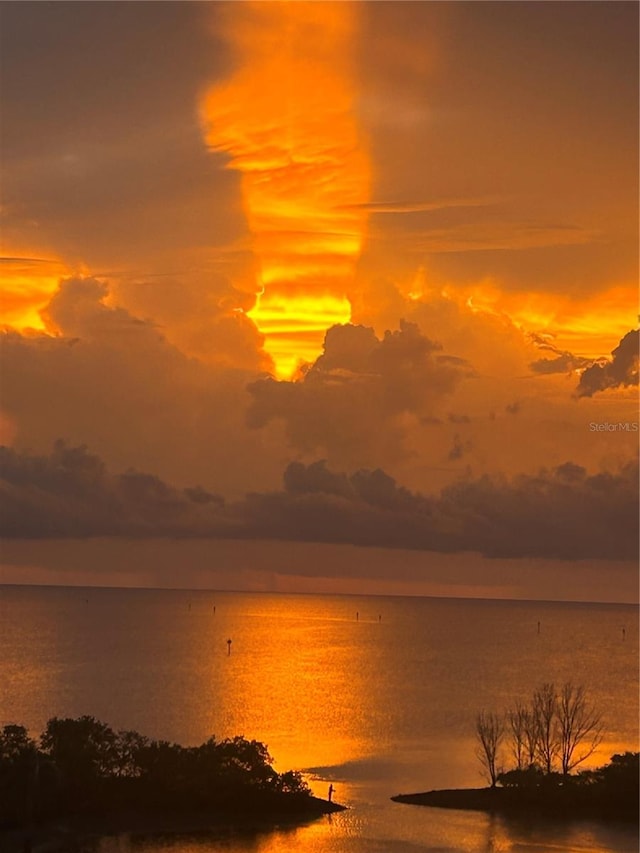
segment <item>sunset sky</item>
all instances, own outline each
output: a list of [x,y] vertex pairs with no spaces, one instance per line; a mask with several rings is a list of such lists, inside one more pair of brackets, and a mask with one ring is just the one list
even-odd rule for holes
[[2,377],[0,412],[4,581],[557,598],[628,601],[637,599],[638,173],[638,4],[630,2],[210,2],[113,3],[29,2],[1,5]]

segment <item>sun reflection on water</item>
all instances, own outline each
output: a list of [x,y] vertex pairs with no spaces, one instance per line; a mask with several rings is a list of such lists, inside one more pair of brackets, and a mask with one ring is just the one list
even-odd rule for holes
[[[3,698],[2,717],[26,724],[35,736],[48,717],[91,714],[117,728],[133,728],[150,736],[189,745],[240,734],[267,743],[279,769],[306,770],[316,794],[325,798],[330,781],[335,787],[335,798],[350,810],[296,830],[228,840],[222,848],[202,839],[144,843],[145,853],[215,850],[267,853],[296,850],[306,853],[404,853],[408,850],[584,850],[623,853],[636,849],[626,833],[596,825],[547,826],[498,821],[489,824],[486,815],[406,806],[391,802],[393,794],[447,787],[473,787],[482,784],[474,754],[473,720],[478,708],[502,708],[546,679],[560,683],[575,676],[576,664],[594,702],[605,710],[606,741],[592,763],[602,764],[615,752],[638,748],[638,642],[636,610],[608,605],[567,604],[137,590],[1,590],[4,623],[0,632],[0,677],[12,679],[12,694]],[[122,853],[141,847],[122,839]],[[626,640],[621,639],[620,623],[626,625]]]

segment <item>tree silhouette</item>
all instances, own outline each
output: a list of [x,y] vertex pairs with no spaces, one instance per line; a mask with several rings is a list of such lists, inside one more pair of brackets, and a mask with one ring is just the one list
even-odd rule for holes
[[487,712],[483,710],[476,716],[476,734],[479,742],[476,753],[488,776],[492,787],[496,787],[499,771],[497,767],[498,752],[504,733],[504,721],[501,716],[493,712]]
[[[558,693],[553,683],[546,682],[535,688],[529,706],[517,701],[515,705],[507,711],[505,717],[509,750],[515,762],[514,771],[540,770],[548,775],[553,773],[559,760],[561,773],[566,776],[594,753],[603,740],[603,727],[601,715],[587,700],[585,688],[566,682]],[[483,711],[476,719],[476,733],[480,742],[479,757],[486,769],[493,785],[495,780],[494,771],[497,748],[504,729],[497,723],[503,718]]]
[[584,687],[565,683],[557,700],[556,712],[557,718],[558,751],[560,755],[562,773],[566,775],[593,754],[603,739],[603,728],[601,715],[587,703]]
[[552,773],[554,762],[559,750],[559,746],[557,734],[557,695],[553,683],[544,683],[534,691],[532,702],[535,729],[537,734],[537,756],[546,773]]
[[41,739],[41,747],[53,760],[61,771],[79,782],[85,782],[93,779],[110,775],[114,770],[117,760],[117,753],[116,749],[117,737],[110,727],[90,716],[83,716],[76,719],[64,718],[53,718],[49,720]]
[[282,811],[288,814],[323,813],[302,776],[293,770],[280,775],[273,767],[273,760],[266,746],[259,741],[238,737],[217,741],[212,737],[199,746],[187,747],[165,741],[151,741],[134,731],[115,732],[107,725],[88,715],[75,719],[50,718],[40,740],[40,750],[22,726],[12,725],[0,730],[0,826],[27,825],[38,819],[49,819],[74,815],[98,815],[138,809],[153,814],[185,814],[266,815]]
[[535,756],[535,743],[532,755],[529,745],[528,733],[530,730],[531,715],[528,708],[518,701],[514,708],[509,709],[507,713],[508,729],[508,733],[510,744],[510,750],[515,761],[517,770],[521,770],[532,764]]
[[36,744],[28,735],[26,727],[11,724],[3,727],[0,733],[0,819],[7,814],[21,814],[29,820],[34,814],[38,766],[38,754]]
[[135,731],[127,730],[118,732],[116,736],[113,751],[113,769],[116,776],[138,778],[142,773],[140,759],[142,752],[148,745],[148,739]]

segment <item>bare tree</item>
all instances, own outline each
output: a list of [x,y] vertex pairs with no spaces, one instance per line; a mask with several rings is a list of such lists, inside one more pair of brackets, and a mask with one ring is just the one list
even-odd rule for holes
[[557,725],[562,773],[567,774],[593,754],[602,741],[603,735],[602,719],[600,713],[588,704],[584,688],[580,686],[576,687],[567,682],[563,687],[557,701]]
[[510,744],[510,750],[516,763],[516,769],[521,771],[532,764],[535,756],[535,745],[533,751],[533,755],[527,764],[527,759],[530,755],[528,734],[530,727],[530,721],[531,715],[530,710],[519,701],[517,701],[515,707],[508,710],[507,715],[507,719],[509,727],[508,733]]
[[491,787],[496,787],[499,770],[497,766],[498,752],[504,733],[504,722],[501,716],[493,712],[481,711],[476,718],[476,732],[479,743],[476,754],[483,766],[491,783]]
[[558,700],[556,691],[553,683],[544,683],[534,691],[532,702],[532,709],[537,735],[536,752],[543,769],[548,773],[552,772],[554,762],[559,751],[559,745],[557,719]]
[[537,717],[534,711],[533,707],[524,707],[522,715],[522,721],[524,732],[524,749],[527,769],[535,766],[539,750],[538,745],[540,737],[539,727]]
[[559,693],[554,684],[546,682],[536,688],[528,705],[518,701],[504,715],[483,711],[476,716],[477,755],[493,788],[495,787],[502,769],[497,766],[499,748],[506,733],[508,750],[515,761],[515,768],[505,775],[515,774],[515,778],[530,779],[541,772],[550,774],[559,769],[564,775],[568,775],[594,753],[603,740],[603,724],[600,712],[589,703],[583,686],[575,686],[570,682],[565,683]]

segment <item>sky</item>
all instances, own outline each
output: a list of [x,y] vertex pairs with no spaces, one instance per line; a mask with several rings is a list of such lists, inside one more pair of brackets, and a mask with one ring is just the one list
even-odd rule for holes
[[637,601],[638,411],[638,5],[630,2],[248,2],[2,3],[1,40],[2,370],[0,392],[3,582],[93,584],[622,601]]

